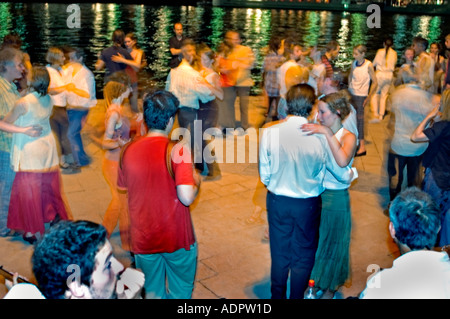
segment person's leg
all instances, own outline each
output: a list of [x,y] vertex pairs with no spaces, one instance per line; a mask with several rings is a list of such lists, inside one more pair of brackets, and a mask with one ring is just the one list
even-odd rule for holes
[[287,281],[289,272],[291,257],[291,239],[294,228],[294,223],[292,218],[289,214],[289,211],[286,206],[285,197],[276,195],[268,191],[267,196],[267,205],[270,238],[271,268],[271,299],[286,299]]
[[390,201],[394,200],[394,199],[401,190],[401,188],[403,181],[403,171],[406,165],[405,157],[389,152],[388,155],[388,164],[387,171],[388,169],[389,187]]
[[406,157],[407,177],[407,186],[410,187],[412,186],[421,187],[422,179],[422,175],[421,171],[422,165],[421,166],[423,156],[421,154],[420,156]]
[[250,87],[236,87],[237,94],[239,97],[240,113],[241,121],[240,121],[242,129],[247,130],[249,127],[249,103]]
[[141,269],[145,276],[144,291],[145,289],[145,299],[167,299],[166,282],[166,266],[164,258],[159,254],[135,254],[136,268]]
[[85,166],[90,164],[91,160],[84,150],[83,144],[81,136],[81,132],[83,124],[88,114],[89,110],[68,109],[67,113],[69,121],[67,135],[70,142],[75,163],[81,166]]
[[102,171],[105,179],[110,189],[111,193],[111,201],[104,215],[102,224],[106,229],[109,237],[113,232],[119,219],[121,203],[118,192],[117,188],[118,168],[118,164],[116,161],[112,161],[105,158],[103,158],[102,165]]
[[230,128],[235,129],[235,109],[236,91],[236,87],[223,87],[224,97],[220,103],[219,110],[219,116],[218,118],[219,124],[223,129]]
[[166,253],[163,254],[166,265],[166,271],[168,287],[168,299],[191,299],[192,294],[197,265],[197,243],[190,246],[190,250],[180,249],[170,254]]
[[14,179],[16,175],[10,164],[10,153],[8,152],[0,151],[0,236],[6,236],[10,231],[7,226],[8,213],[10,202],[11,192]]
[[303,299],[315,260],[315,255],[317,250],[318,244],[320,220],[320,201],[318,196],[305,199],[295,200],[296,204],[292,206],[296,211],[292,214],[295,223],[291,248],[292,253],[291,266],[291,280],[290,299]]

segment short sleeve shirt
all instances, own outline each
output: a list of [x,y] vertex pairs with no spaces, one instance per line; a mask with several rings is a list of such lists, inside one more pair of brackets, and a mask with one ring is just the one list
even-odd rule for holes
[[133,60],[133,59],[130,54],[127,50],[121,47],[116,46],[112,46],[106,49],[105,49],[101,52],[100,59],[101,60],[105,63],[106,67],[106,71],[105,76],[109,76],[114,73],[119,71],[123,71],[126,69],[127,65],[122,63],[119,63],[112,61],[111,57],[114,55],[118,55],[120,53],[124,58],[129,60]]
[[119,168],[118,187],[128,190],[128,201],[131,230],[132,251],[136,254],[170,253],[182,248],[189,250],[195,240],[189,207],[184,206],[177,197],[176,185],[195,185],[193,174],[193,166],[190,162],[190,152],[181,147],[180,154],[184,159],[188,157],[189,161],[172,161],[172,166],[175,178],[171,177],[166,166],[166,148],[169,142],[167,137],[144,137],[131,144],[123,155],[121,168]]

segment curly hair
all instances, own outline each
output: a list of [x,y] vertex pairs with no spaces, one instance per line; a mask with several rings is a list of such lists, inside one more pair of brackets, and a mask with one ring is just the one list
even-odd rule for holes
[[410,187],[399,194],[393,201],[389,210],[389,216],[395,230],[395,237],[400,243],[406,245],[412,250],[432,249],[436,243],[437,235],[441,224],[440,211],[438,207],[431,197],[431,196],[415,187]]
[[107,240],[107,236],[106,229],[101,225],[88,221],[61,221],[49,228],[43,238],[37,243],[32,257],[33,271],[41,291],[47,299],[64,299],[64,295],[67,289],[67,282],[68,278],[71,274],[68,267],[72,265],[77,265],[80,270],[80,283],[90,287],[91,276],[94,270],[95,264],[95,257],[101,247],[103,247]]

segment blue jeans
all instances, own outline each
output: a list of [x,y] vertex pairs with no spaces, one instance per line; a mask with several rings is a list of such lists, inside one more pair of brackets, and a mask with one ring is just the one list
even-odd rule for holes
[[315,260],[315,256],[318,245],[318,241],[321,209],[320,206],[320,197],[302,198],[294,198],[277,195],[267,192],[267,205],[270,241],[270,250],[272,263],[271,268],[271,299],[287,299],[287,281],[290,272],[290,299],[303,299]]
[[69,123],[67,135],[71,146],[73,156],[75,163],[81,166],[85,166],[91,163],[91,159],[86,153],[84,149],[81,136],[81,132],[82,126],[88,114],[89,110],[79,109],[68,109],[67,112]]
[[12,187],[15,176],[15,173],[10,163],[10,153],[8,152],[0,151],[0,214],[0,235],[4,235],[8,233],[7,222],[9,206]]

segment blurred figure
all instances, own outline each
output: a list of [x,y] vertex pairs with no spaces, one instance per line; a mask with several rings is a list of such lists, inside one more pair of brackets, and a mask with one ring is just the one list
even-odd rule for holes
[[[14,80],[14,84],[15,83],[19,92],[25,91],[28,87],[27,82],[27,77],[30,72],[32,67],[29,54],[25,52],[21,52],[23,53],[23,64],[26,70],[22,74],[21,78]],[[21,51],[22,45],[22,41],[19,35],[15,33],[11,33],[6,35],[5,34],[0,50],[9,47],[11,47]]]
[[323,63],[321,58],[322,54],[317,48],[313,48],[310,53],[310,56],[313,61],[313,64],[311,65],[311,69],[309,73],[309,77],[308,84],[310,84],[315,90],[317,96],[320,96],[319,92],[321,92],[323,83],[326,76],[326,68],[324,63]]
[[430,55],[426,51],[428,47],[428,41],[421,37],[414,37],[412,47],[414,50],[416,58],[417,56],[416,66],[415,70],[414,77],[422,89],[433,93],[434,73],[434,62]]
[[187,39],[186,38],[183,34],[183,26],[180,22],[176,22],[173,26],[173,30],[174,34],[169,40],[169,48],[171,55],[171,59],[169,65],[170,68],[172,69],[178,66],[181,62],[183,58],[182,51],[181,53],[181,48],[183,41]]
[[90,157],[85,152],[81,135],[81,131],[89,112],[89,110],[97,104],[95,80],[94,75],[84,64],[84,52],[80,49],[76,48],[72,48],[68,53],[70,61],[65,70],[66,95],[67,105],[67,114],[69,122],[67,135],[71,146],[75,169],[89,165],[91,161]]
[[195,140],[194,135],[194,121],[198,119],[198,111],[200,107],[200,103],[206,103],[213,97],[212,86],[200,74],[194,67],[197,67],[197,63],[196,45],[191,39],[183,41],[182,48],[183,59],[179,66],[171,70],[167,78],[166,86],[166,90],[172,93],[178,98],[180,105],[178,115],[178,122],[180,127],[186,129],[190,135],[190,145],[192,154],[195,162],[200,162],[202,155],[200,151],[201,145],[194,145]]
[[104,227],[93,222],[80,220],[81,221],[60,221],[49,229],[41,240],[37,243],[32,256],[33,271],[40,290],[47,299],[131,299],[140,298],[140,293],[145,279],[143,273],[135,269],[125,268],[113,255],[113,248],[107,238],[107,234]]
[[359,147],[355,156],[366,156],[365,141],[365,115],[364,108],[371,99],[375,92],[378,86],[378,84],[373,65],[370,61],[365,58],[367,48],[363,45],[358,45],[354,47],[353,52],[354,61],[351,68],[348,81],[349,83],[349,91],[351,94],[351,104],[356,108],[357,115]]
[[432,196],[441,211],[442,217],[442,225],[439,240],[439,246],[450,245],[450,167],[448,159],[450,158],[450,90],[445,90],[442,95],[441,101],[424,119],[415,130],[411,136],[411,140],[418,143],[429,142],[427,149],[424,154],[423,165],[425,168],[425,174],[423,186],[423,190]]
[[211,134],[213,129],[220,131],[217,127],[218,117],[218,100],[223,100],[223,91],[220,82],[220,77],[214,68],[215,60],[215,53],[208,46],[201,46],[198,50],[198,55],[200,59],[200,67],[199,72],[211,86],[210,88],[213,94],[210,101],[204,103],[201,101],[199,102],[198,119],[202,121],[202,162],[195,164],[197,169],[205,176],[204,181],[210,181],[220,179],[221,175],[219,166],[215,158],[215,151],[211,143],[211,139],[206,139],[204,135],[207,129]]
[[440,225],[439,209],[430,196],[417,188],[411,187],[399,194],[392,203],[389,212],[390,221],[389,226],[389,232],[399,248],[401,256],[394,260],[392,268],[383,269],[370,277],[364,290],[360,295],[360,299],[450,299],[450,262],[448,253],[433,251]]
[[334,71],[332,63],[338,56],[340,49],[338,42],[333,40],[328,43],[326,47],[326,51],[322,56],[322,62],[325,66],[326,68],[326,72],[325,77],[329,78],[333,76]]
[[131,228],[131,250],[135,254],[136,266],[145,273],[145,288],[146,298],[167,299],[188,299],[192,297],[197,261],[197,246],[189,208],[197,196],[200,185],[200,179],[193,167],[189,150],[183,143],[177,143],[170,152],[168,135],[172,129],[179,103],[177,98],[171,93],[166,91],[158,91],[144,96],[144,118],[149,130],[146,136],[131,143],[123,153],[119,166],[118,188],[127,193]]
[[255,84],[251,77],[251,69],[255,60],[254,54],[251,48],[243,45],[240,34],[236,31],[226,31],[224,39],[223,51],[219,53],[220,57],[218,65],[218,71],[226,75],[230,84],[223,86],[224,96],[223,102],[219,109],[219,124],[223,129],[230,128],[234,129],[239,127],[236,127],[235,110],[235,105],[236,97],[239,97],[240,121],[240,126],[244,132],[250,127],[248,115],[250,89]]
[[123,148],[130,140],[130,122],[127,117],[123,115],[122,104],[123,100],[129,96],[131,89],[129,85],[113,81],[109,81],[104,88],[104,93],[107,109],[105,116],[105,131],[103,139],[102,146],[105,151],[102,163],[102,170],[104,177],[110,188],[112,198],[103,218],[103,223],[108,233],[108,237],[110,237],[119,221],[119,225],[120,235],[123,249],[129,251],[130,247],[129,222],[128,209],[125,196],[119,193],[117,186],[119,163],[120,154]]
[[[450,87],[450,58],[448,55],[447,57],[447,61],[445,77],[443,85],[443,90],[449,89]],[[445,38],[445,46],[447,50],[450,50],[450,34],[448,34]]]
[[411,136],[416,128],[433,108],[432,99],[432,94],[422,89],[418,84],[411,83],[399,86],[392,92],[390,98],[391,108],[395,117],[395,124],[394,131],[388,155],[387,168],[389,180],[389,186],[390,200],[392,201],[401,190],[404,178],[403,173],[405,166],[407,169],[407,187],[415,186],[419,187],[421,181],[420,170],[423,154],[427,147],[427,143],[412,143]]
[[[23,55],[21,51],[13,48],[5,48],[0,51],[0,117],[2,118],[12,110],[16,102],[20,98],[20,94],[13,80],[21,78],[25,70],[23,63]],[[12,134],[5,131],[0,131],[0,208],[0,236],[6,236],[12,233],[7,227],[7,222],[12,185],[15,177],[15,173],[10,164],[12,136]]]
[[402,63],[400,67],[398,69],[395,78],[394,82],[394,86],[398,86],[402,84],[414,82],[413,76],[415,72],[414,54],[415,56],[414,49],[411,47],[407,47],[409,48],[406,48],[402,56]]
[[126,69],[127,65],[123,63],[113,61],[112,57],[119,55],[128,60],[133,60],[133,58],[127,50],[123,48],[125,37],[124,32],[120,29],[116,29],[113,33],[111,38],[113,45],[105,49],[99,53],[99,56],[94,68],[98,71],[106,68],[104,82],[106,85],[108,78],[116,72],[123,71]]
[[125,59],[120,53],[112,56],[112,61],[120,63],[123,63],[127,65],[126,72],[130,78],[132,91],[130,100],[131,108],[132,112],[139,113],[138,102],[138,75],[139,71],[143,69],[147,64],[144,51],[137,46],[138,40],[137,36],[133,33],[128,33],[125,37],[124,41],[126,49],[130,54],[134,60]]
[[265,115],[266,116],[273,121],[275,121],[278,119],[277,114],[277,108],[280,98],[279,85],[277,77],[277,70],[285,60],[284,55],[284,40],[279,37],[273,37],[269,43],[269,51],[264,59],[262,69],[264,88],[264,92],[267,96],[268,109]]
[[434,42],[430,44],[430,52],[429,54],[432,59],[434,63],[434,73],[433,92],[431,93],[438,94],[442,93],[442,85],[444,80],[446,68],[445,57],[441,53],[441,46],[438,42]]
[[7,227],[22,232],[25,240],[31,243],[44,234],[45,224],[60,219],[68,219],[68,212],[62,197],[62,191],[58,161],[58,154],[54,137],[51,131],[49,120],[52,109],[52,100],[47,93],[50,81],[49,73],[45,67],[33,67],[31,74],[31,84],[32,92],[19,100],[11,111],[4,119],[8,122],[23,126],[39,125],[43,128],[41,137],[32,137],[22,134],[13,134],[12,145],[11,163],[16,174],[12,188]]
[[53,106],[53,110],[50,118],[50,122],[52,130],[55,135],[55,138],[60,155],[59,163],[60,167],[64,169],[62,173],[72,173],[73,168],[70,168],[70,164],[74,162],[73,158],[71,145],[67,135],[69,124],[67,112],[66,87],[66,84],[64,80],[65,74],[63,68],[62,68],[65,62],[65,57],[63,52],[60,48],[52,47],[47,51],[46,60],[48,64],[46,67],[50,75],[49,93],[52,99]]
[[384,118],[386,109],[386,101],[388,97],[389,90],[393,81],[393,76],[397,61],[397,52],[392,48],[393,44],[393,39],[389,36],[383,43],[383,48],[378,50],[373,61],[373,66],[375,69],[375,74],[378,86],[375,93],[370,101],[371,103],[373,114],[373,119],[368,123],[378,123]]

